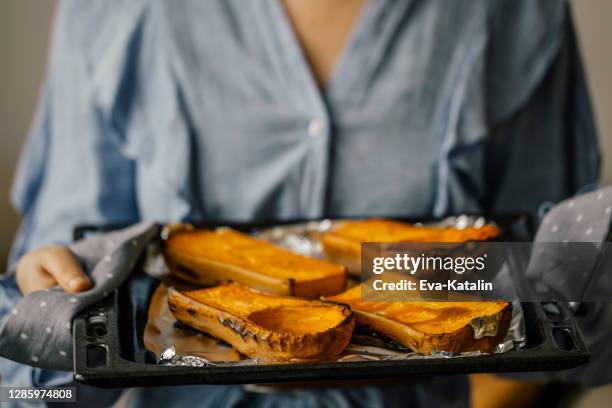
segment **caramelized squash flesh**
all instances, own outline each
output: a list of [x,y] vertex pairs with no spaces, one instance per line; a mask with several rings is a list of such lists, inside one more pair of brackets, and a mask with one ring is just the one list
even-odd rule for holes
[[370,302],[361,300],[361,286],[357,285],[343,293],[328,299],[350,305],[356,316],[357,325],[364,326],[382,334],[415,351],[424,354],[430,354],[435,351],[458,352],[475,351],[492,352],[504,338],[508,330],[512,314],[512,308],[510,303],[502,301],[468,302]]
[[312,298],[336,294],[344,290],[347,280],[346,267],[322,260],[302,256],[239,232],[226,228],[213,231],[209,230],[193,230],[174,233],[164,243],[164,253],[168,264],[184,279],[199,285],[216,285],[233,281],[260,290],[276,294]]
[[427,243],[450,242],[483,241],[499,236],[500,231],[496,226],[486,225],[477,228],[471,227],[462,229],[447,227],[432,227],[415,225],[383,219],[369,219],[354,221],[344,221],[337,227],[322,235],[321,241],[326,258],[333,262],[347,266],[350,275],[359,276],[361,273],[361,243],[366,242],[406,242]]
[[230,344],[243,354],[264,361],[300,361],[325,360],[340,354],[349,343],[354,325],[354,319],[350,306],[327,301],[301,299],[264,293],[236,284],[227,284],[212,288],[183,292],[170,288],[168,299],[170,310],[178,320],[189,326],[223,340]]

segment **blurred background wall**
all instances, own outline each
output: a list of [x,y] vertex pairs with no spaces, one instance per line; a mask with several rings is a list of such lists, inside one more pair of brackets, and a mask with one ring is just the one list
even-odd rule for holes
[[55,6],[55,0],[1,0],[0,5],[0,264],[3,269],[12,238],[18,225],[18,217],[9,204],[8,194],[18,155],[31,121],[39,90],[45,71],[50,30]]
[[[1,0],[0,5],[0,265],[4,263],[18,220],[8,201],[8,191],[19,151],[31,121],[39,90],[44,74],[49,34],[56,0]],[[599,133],[605,157],[610,157],[604,163],[602,178],[604,184],[612,183],[612,70],[612,53],[609,48],[612,42],[612,0],[574,0],[573,5],[585,62],[598,121]]]

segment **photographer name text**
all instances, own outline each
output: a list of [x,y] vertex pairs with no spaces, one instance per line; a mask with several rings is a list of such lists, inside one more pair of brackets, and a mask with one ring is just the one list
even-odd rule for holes
[[450,279],[445,282],[433,282],[425,279],[421,279],[417,281],[409,280],[403,280],[396,282],[386,282],[381,279],[377,279],[372,282],[372,288],[377,291],[493,291],[493,284],[480,279],[473,282],[452,280]]

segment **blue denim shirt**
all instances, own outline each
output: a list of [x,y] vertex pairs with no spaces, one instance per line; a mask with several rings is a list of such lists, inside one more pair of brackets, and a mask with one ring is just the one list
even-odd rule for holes
[[[465,212],[536,211],[545,202],[556,202],[597,181],[598,155],[592,113],[566,2],[559,0],[472,0],[368,0],[327,85],[319,89],[280,0],[88,1],[64,0],[59,6],[46,84],[35,122],[23,153],[12,190],[12,200],[24,220],[14,245],[12,262],[29,249],[44,244],[70,242],[73,226],[85,223],[125,223],[143,219],[170,220],[340,217],[358,215],[407,216]],[[18,294],[11,276],[0,284],[0,316],[7,312]],[[39,372],[22,366],[7,374],[7,362],[0,371],[3,378],[38,378]]]

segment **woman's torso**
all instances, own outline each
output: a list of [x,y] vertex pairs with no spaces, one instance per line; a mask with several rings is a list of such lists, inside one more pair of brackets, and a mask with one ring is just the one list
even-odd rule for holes
[[[487,8],[447,3],[445,7],[426,7],[420,2],[367,1],[323,90],[318,85],[281,2],[184,2],[181,7],[165,6],[155,29],[163,39],[155,43],[157,58],[163,59],[173,82],[164,97],[179,97],[176,106],[160,105],[159,109],[173,109],[172,113],[160,112],[159,117],[169,116],[169,128],[153,130],[161,135],[151,138],[151,132],[140,132],[144,137],[138,158],[153,165],[141,167],[140,184],[165,183],[167,188],[189,188],[188,218],[251,220],[255,218],[307,218],[327,216],[432,214],[439,190],[439,168],[443,146],[452,118],[448,117],[462,70],[486,34]],[[145,215],[153,200],[147,199],[140,203]],[[159,80],[153,73],[151,87],[160,87]],[[177,158],[184,160],[177,170]],[[461,19],[465,24],[451,26]]]

